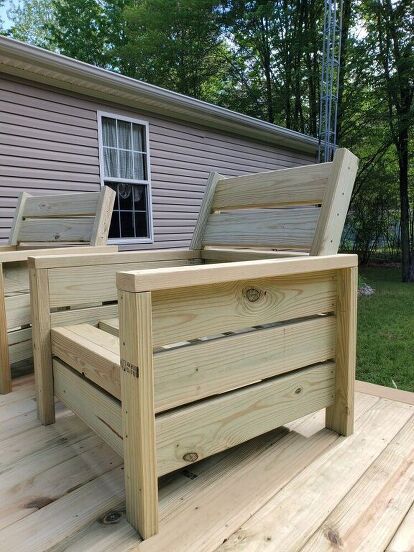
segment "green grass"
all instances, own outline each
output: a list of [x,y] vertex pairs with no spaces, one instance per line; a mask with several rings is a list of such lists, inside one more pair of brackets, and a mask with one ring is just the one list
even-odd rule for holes
[[366,268],[360,270],[362,280],[372,286],[375,290],[375,294],[369,297],[358,297],[358,337],[357,360],[357,378],[366,381],[386,386],[393,387],[392,379],[398,388],[414,392],[414,284],[405,284],[400,281],[400,270],[393,268]]

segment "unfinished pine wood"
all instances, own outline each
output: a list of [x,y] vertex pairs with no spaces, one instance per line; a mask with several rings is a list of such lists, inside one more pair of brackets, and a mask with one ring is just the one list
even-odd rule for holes
[[413,504],[399,527],[398,528],[393,538],[387,547],[386,552],[405,552],[414,550],[414,501]]
[[148,538],[158,533],[158,494],[154,399],[154,381],[152,331],[152,314],[151,293],[137,293],[119,292],[121,377],[121,396],[124,463],[127,519],[139,532],[143,538]]
[[21,293],[21,294],[5,297],[5,304],[7,316],[7,330],[30,324],[31,320],[30,307],[30,293]]
[[184,466],[190,462],[201,459],[236,445],[311,412],[330,405],[334,399],[335,366],[332,362],[310,367],[254,385],[168,413],[157,416],[156,434],[158,473],[162,475]]
[[40,420],[43,425],[51,424],[55,422],[53,375],[50,336],[50,313],[48,283],[48,273],[46,269],[35,270],[30,267],[31,306],[32,320],[32,332],[33,348],[34,368],[36,384],[36,394],[38,414]]
[[112,304],[96,307],[83,308],[72,310],[64,310],[50,313],[50,321],[51,327],[55,327],[85,323],[96,324],[103,318],[112,318],[118,315],[118,304]]
[[225,177],[215,172],[209,174],[204,193],[203,200],[194,230],[190,246],[190,249],[195,250],[199,250],[201,249],[207,223],[213,204],[217,183]]
[[217,285],[191,287],[153,292],[153,343],[154,347],[245,328],[307,316],[332,312],[335,307],[336,285],[335,275],[332,271],[285,278],[275,278],[252,280],[243,280]]
[[77,266],[49,269],[50,277],[50,304],[52,308],[93,302],[112,301],[117,300],[116,274],[123,270],[139,270],[149,268],[187,266],[190,262],[186,259],[147,261],[140,261],[138,256],[137,262],[124,262],[120,256],[117,264],[105,264],[105,258],[100,258],[100,263],[95,265]]
[[399,402],[403,402],[414,406],[414,393],[407,391],[399,389],[392,388],[363,381],[358,381],[358,379],[355,383],[355,390],[363,393],[371,395],[390,399],[391,400]]
[[[355,434],[345,439],[339,439],[334,446],[329,449],[289,483],[267,503],[265,507],[252,516],[219,550],[228,552],[239,550],[241,540],[246,549],[256,549],[262,544],[265,536],[275,550],[300,550],[318,529],[336,506],[347,494],[363,475],[377,457],[397,435],[413,414],[413,408],[407,405],[379,399],[357,423]],[[332,533],[333,541],[336,534]]]
[[356,341],[358,270],[356,267],[337,272],[337,292],[336,309],[337,331],[336,354],[337,373],[336,378],[336,395],[335,404],[326,411],[326,426],[331,429],[343,435],[349,435],[353,432],[354,422],[354,390],[356,359]]
[[110,318],[112,319],[100,320],[98,324],[99,329],[100,329],[114,336],[119,337],[119,318]]
[[23,220],[23,215],[25,207],[25,204],[30,195],[25,192],[21,192],[19,196],[18,202],[16,207],[16,211],[12,226],[10,233],[9,245],[17,245],[19,241],[20,231]]
[[10,362],[9,355],[6,312],[5,297],[4,267],[3,263],[0,263],[0,393],[3,394],[11,392],[11,373],[9,369]]
[[320,212],[319,207],[311,206],[295,208],[252,210],[242,210],[210,214],[202,243],[206,245],[237,245],[245,247],[265,247],[310,249],[313,239]]
[[27,266],[27,264],[23,262],[16,262],[12,263],[6,262],[3,267],[4,273],[4,295],[15,295],[16,293],[27,292],[29,291],[29,276]]
[[303,552],[332,550],[332,545],[337,544],[346,550],[385,550],[390,540],[396,531],[411,505],[414,497],[414,443],[412,437],[414,433],[414,416],[412,416],[398,434],[375,460],[346,496],[336,507],[303,548]]
[[9,356],[10,364],[13,364],[32,357],[32,330],[30,326],[29,328],[25,328],[16,330],[8,333]]
[[309,255],[305,252],[295,251],[271,251],[248,249],[209,248],[201,250],[201,258],[206,261],[211,262],[236,262],[254,260],[277,258],[296,257]]
[[247,280],[258,278],[267,278],[277,276],[291,276],[297,274],[305,274],[358,266],[358,255],[349,255],[339,254],[327,256],[264,260],[228,263],[223,265],[206,265],[185,267],[149,269],[144,271],[121,272],[117,274],[117,287],[121,290],[139,292],[213,284],[219,284],[242,279]]
[[107,186],[104,186],[103,191],[99,196],[99,199],[96,210],[97,214],[95,218],[90,239],[91,245],[105,245],[108,238],[113,208],[116,196],[116,192]]
[[322,207],[310,253],[312,255],[327,255],[337,253],[339,246],[346,217],[358,168],[358,158],[345,148],[338,148],[335,153],[332,167],[327,186],[322,203]]
[[275,207],[285,205],[321,204],[323,198],[332,166],[332,162],[316,164],[290,168],[250,175],[228,178],[217,183],[212,208],[212,210],[269,207]]
[[95,217],[80,217],[78,218],[65,218],[53,219],[41,218],[25,219],[21,224],[19,235],[20,242],[33,242],[90,242]]
[[92,250],[89,246],[88,250],[84,245],[80,246],[71,246],[69,253],[67,247],[63,247],[61,243],[53,245],[57,245],[60,247],[46,248],[45,250],[45,245],[43,244],[41,249],[33,249],[33,244],[27,248],[2,252],[0,250],[0,258],[3,263],[13,263],[21,261],[26,261],[29,263],[30,258],[35,255],[40,257],[47,264],[46,259],[50,259],[51,256],[60,256],[65,253],[67,259],[71,257],[68,254],[76,256],[79,255],[89,255],[112,252],[112,254],[118,250],[118,246],[93,246]]
[[[155,412],[166,410],[216,394],[221,393],[280,374],[333,358],[335,353],[335,321],[333,317],[318,317],[318,318],[272,328],[263,329],[240,335],[235,335],[172,350],[159,352],[154,355],[154,390]],[[115,397],[121,400],[120,381],[119,339],[90,325],[84,324],[52,330],[52,350],[53,354]]]
[[25,203],[24,212],[25,217],[29,218],[40,217],[38,218],[55,217],[80,216],[94,215],[98,210],[98,205],[102,194],[94,192],[84,192],[86,193],[33,196],[28,197]]

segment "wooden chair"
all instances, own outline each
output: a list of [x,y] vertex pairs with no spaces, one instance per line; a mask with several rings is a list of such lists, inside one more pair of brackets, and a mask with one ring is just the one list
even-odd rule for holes
[[[101,192],[55,195],[57,196],[31,196],[25,192],[21,194],[18,202],[8,245],[0,247],[0,393],[8,393],[11,389],[11,364],[29,360],[32,356],[32,345],[30,321],[29,275],[27,268],[27,260],[35,248],[40,255],[60,255],[67,252],[67,247],[71,245],[71,252],[87,254],[108,251],[106,244],[115,196],[111,189],[104,187]],[[109,250],[116,251],[117,247],[110,247]],[[93,246],[85,249],[85,245]]]
[[54,423],[54,396],[58,397],[124,458],[127,518],[145,539],[158,531],[157,478],[317,410],[326,408],[326,426],[346,436],[353,432],[353,389],[355,362],[357,256],[336,254],[357,170],[357,159],[348,150],[338,150],[333,162],[226,179],[216,174],[210,176],[190,250],[134,252],[85,256],[35,257],[29,259],[32,293],[34,355],[39,416],[43,424]]

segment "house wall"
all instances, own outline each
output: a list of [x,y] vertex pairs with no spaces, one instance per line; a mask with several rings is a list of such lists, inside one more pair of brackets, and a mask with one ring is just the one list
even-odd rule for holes
[[131,244],[125,249],[177,247],[187,247],[190,241],[209,171],[216,171],[229,176],[306,164],[314,161],[311,156],[205,128],[171,120],[74,95],[0,74],[0,242],[7,242],[19,191],[40,194],[48,194],[57,192],[96,191],[100,185],[98,146],[97,111],[101,110],[146,120],[151,124],[149,128],[154,228],[154,244]]

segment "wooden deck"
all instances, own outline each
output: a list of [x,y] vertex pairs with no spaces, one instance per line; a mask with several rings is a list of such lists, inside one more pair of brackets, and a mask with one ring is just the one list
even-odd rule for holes
[[325,550],[410,552],[414,550],[414,395],[367,384],[357,384],[356,431],[352,437],[343,438],[323,428],[323,412],[312,415],[164,478],[160,482],[161,529],[158,535],[142,543],[125,519],[123,473],[120,458],[70,412],[58,405],[57,424],[41,427],[36,418],[33,379],[24,377],[16,381],[13,393],[0,397],[0,551],[32,552],[50,550],[117,552],[136,550],[159,552],[244,551],[321,551]]

